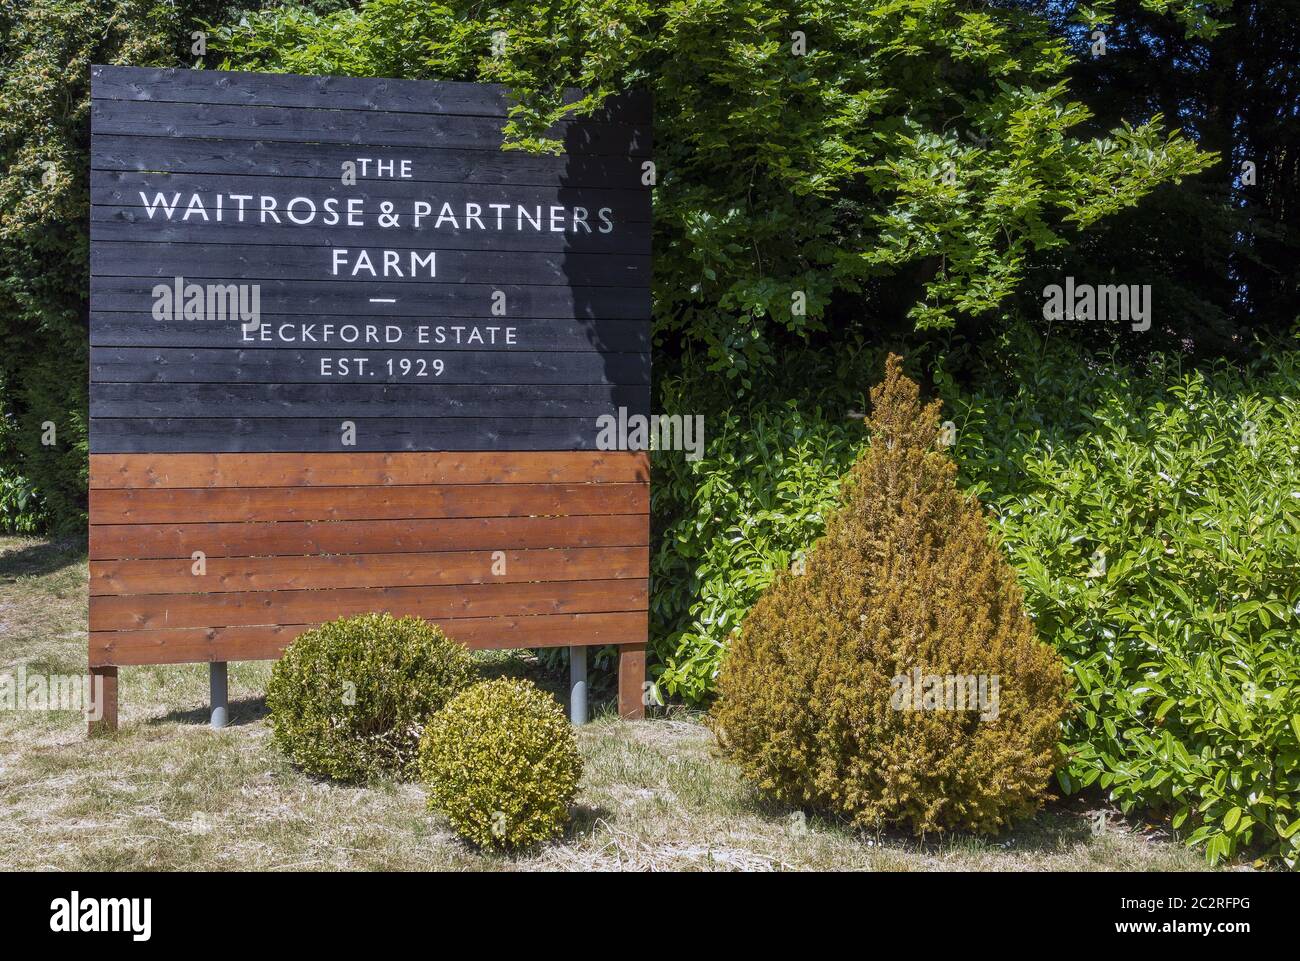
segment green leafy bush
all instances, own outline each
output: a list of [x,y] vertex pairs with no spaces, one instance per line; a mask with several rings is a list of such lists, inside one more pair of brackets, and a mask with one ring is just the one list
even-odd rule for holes
[[906,823],[918,833],[955,828],[993,831],[1037,807],[1052,776],[1066,700],[1064,668],[1058,656],[1035,637],[1014,573],[994,542],[978,502],[957,490],[955,464],[937,448],[938,403],[922,408],[916,385],[902,375],[900,358],[890,357],[884,383],[872,391],[871,446],[853,468],[842,506],[830,518],[825,536],[812,547],[803,573],[781,573],[748,614],[723,661],[714,718],[720,742],[754,783],[789,803],[829,809],[864,827]]
[[0,467],[0,532],[27,534],[35,533],[43,528],[47,520],[45,512],[37,491],[26,479]]
[[652,559],[651,635],[660,663],[651,666],[664,692],[697,703],[712,695],[720,661],[727,642],[744,615],[777,573],[800,561],[802,551],[823,532],[826,517],[838,502],[840,479],[865,441],[860,421],[846,419],[845,410],[865,407],[865,392],[839,389],[837,384],[855,382],[851,366],[862,366],[875,355],[865,353],[838,371],[810,352],[789,352],[784,377],[741,405],[731,395],[719,396],[717,379],[704,373],[666,378],[661,388],[663,410],[703,413],[706,427],[704,457],[690,462],[678,452],[656,452],[653,459],[652,508],[657,523]]
[[333,621],[298,636],[273,668],[266,697],[275,741],[294,763],[310,773],[352,783],[382,776],[412,776],[421,732],[433,714],[476,679],[475,667],[467,652],[435,626],[415,617],[395,618],[388,614],[368,614]]
[[583,767],[574,734],[558,702],[526,680],[500,679],[476,685],[458,696],[431,721],[419,746],[420,775],[428,787],[430,808],[445,815],[455,831],[478,846],[502,849],[526,847],[559,837],[568,821],[568,807],[575,795]]
[[1124,809],[1166,810],[1191,845],[1203,845],[1211,864],[1240,852],[1258,851],[1295,867],[1300,859],[1300,474],[1300,352],[1277,350],[1249,367],[1181,371],[1175,359],[1155,358],[1146,372],[1031,341],[1015,345],[1025,363],[1012,367],[993,362],[978,391],[953,398],[958,457],[966,479],[993,509],[1040,634],[1060,651],[1073,673],[1081,708],[1067,724],[1068,766],[1058,775],[1065,789],[1097,784]]

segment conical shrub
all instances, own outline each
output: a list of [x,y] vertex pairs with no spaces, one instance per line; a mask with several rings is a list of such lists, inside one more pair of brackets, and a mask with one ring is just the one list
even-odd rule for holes
[[721,744],[756,784],[787,803],[835,812],[864,827],[908,825],[918,833],[958,828],[992,831],[1038,806],[1056,765],[1059,730],[1067,705],[1064,666],[1054,651],[1037,639],[1013,571],[999,550],[978,501],[957,489],[955,464],[938,446],[940,403],[921,406],[917,385],[903,375],[901,358],[890,355],[884,381],[872,391],[871,445],[852,469],[841,506],[807,557],[803,571],[780,574],[746,617],[722,664],[713,721]]

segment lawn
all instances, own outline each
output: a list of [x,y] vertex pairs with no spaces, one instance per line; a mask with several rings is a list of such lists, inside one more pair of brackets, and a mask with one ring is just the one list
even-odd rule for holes
[[[678,711],[640,723],[622,722],[607,711],[578,733],[586,767],[572,823],[562,842],[518,857],[487,856],[459,842],[437,815],[427,813],[419,785],[339,786],[305,776],[288,765],[271,742],[264,700],[269,664],[241,663],[230,666],[231,727],[218,733],[206,726],[207,672],[203,665],[124,668],[121,680],[121,731],[107,738],[87,740],[82,716],[68,712],[0,712],[0,870],[137,870],[543,869],[548,870],[1204,870],[1204,861],[1158,828],[1120,817],[1094,801],[1055,802],[1010,833],[993,839],[962,836],[923,841],[901,834],[862,835],[832,820],[810,817],[764,800],[742,781],[734,767],[720,757],[700,716]],[[0,537],[0,672],[85,672],[87,573],[84,546],[74,542]],[[526,652],[484,657],[484,672],[525,672],[542,683],[550,680]]]

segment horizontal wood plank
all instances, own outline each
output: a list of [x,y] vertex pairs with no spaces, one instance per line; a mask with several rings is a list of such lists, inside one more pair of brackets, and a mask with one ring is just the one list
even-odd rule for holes
[[622,222],[613,214],[609,215],[616,228],[608,234],[594,232],[494,230],[490,233],[467,225],[431,229],[427,220],[418,228],[405,216],[395,227],[323,225],[265,224],[227,220],[202,224],[149,219],[141,207],[95,205],[91,208],[90,241],[242,244],[252,246],[311,246],[355,250],[366,248],[382,250],[389,247],[595,254],[643,254],[650,249],[650,222]]
[[[461,250],[392,247],[368,252],[359,247],[255,246],[208,243],[175,244],[98,241],[92,246],[91,269],[96,276],[148,277],[173,283],[176,276],[195,283],[205,281],[226,284],[232,281],[314,280],[367,287],[378,278],[405,288],[408,296],[417,295],[433,284],[461,284],[490,275],[505,284],[568,285],[628,289],[650,285],[650,257],[627,254]],[[371,266],[357,274],[353,265],[364,252]],[[383,257],[391,257],[393,273],[384,276]],[[335,266],[335,257],[341,258],[341,266]]]
[[91,525],[88,550],[91,559],[186,558],[199,551],[210,557],[234,557],[327,554],[353,554],[572,547],[642,546],[648,543],[648,518],[644,515],[601,515],[570,517],[489,518],[455,518],[427,520],[195,523],[162,526],[146,525]]
[[[147,173],[250,175],[272,178],[295,177],[341,180],[342,164],[366,156],[351,145],[262,141],[244,141],[237,152],[218,140],[147,136],[118,136],[96,132],[93,136],[92,169]],[[643,183],[642,159],[629,156],[559,155],[406,146],[401,149],[402,157],[411,161],[409,182],[527,186],[559,185],[565,188],[649,189]],[[358,184],[367,187],[384,180],[371,170],[369,176],[357,165]]]
[[[313,205],[295,204],[294,218],[322,225],[327,213],[322,201],[333,197],[336,216],[328,218],[346,224],[349,200],[357,204],[358,217],[371,224],[385,202],[392,202],[398,225],[386,229],[391,233],[405,223],[414,225],[416,213],[421,215],[417,229],[439,237],[455,223],[467,224],[480,235],[495,236],[510,232],[597,234],[605,226],[597,212],[604,207],[614,227],[602,236],[608,238],[619,232],[620,225],[651,222],[651,194],[646,188],[572,187],[558,181],[549,185],[434,183],[401,178],[358,179],[357,184],[344,184],[337,168],[329,177],[235,175],[91,170],[90,181],[92,206],[119,205],[138,210],[147,224],[176,223],[198,230],[218,224],[217,194],[223,195],[219,222],[271,227],[277,224],[303,228],[312,224],[291,222],[285,207],[293,198],[309,198]],[[554,230],[551,220],[551,207],[584,207],[585,215],[577,224],[568,208],[556,220],[562,229]],[[278,200],[273,213],[262,213],[259,198],[265,194]],[[194,193],[200,194],[204,213],[186,213]],[[466,204],[474,204],[475,221],[467,221]],[[231,195],[251,197],[240,205]],[[414,205],[417,200],[426,204],[417,210]]]
[[[344,103],[353,109],[430,114],[472,115],[505,117],[513,101],[504,85],[482,83],[337,76],[307,76],[294,74],[97,65],[91,68],[92,96],[97,99],[223,104],[249,106],[268,104],[309,107]],[[647,92],[630,92],[609,98],[589,119],[600,120],[646,121],[650,118],[651,100]],[[565,103],[574,103],[584,95],[578,88],[567,88],[562,96]]]
[[[499,284],[433,284],[392,281],[347,283],[325,280],[261,280],[259,295],[261,312],[270,315],[346,316],[353,319],[369,316],[460,317],[494,321],[533,318],[627,318],[649,320],[651,308],[650,291],[644,288],[620,289],[615,287]],[[159,281],[155,278],[91,276],[91,309],[101,311],[127,311],[150,318],[155,302],[153,291]],[[494,296],[498,290],[504,295],[504,314],[493,314]],[[392,299],[395,303],[373,304],[374,297]]]
[[519,583],[605,579],[648,578],[648,547],[610,547],[493,551],[237,558],[208,558],[203,576],[195,575],[191,558],[148,560],[94,560],[90,562],[90,590],[91,596],[312,590],[334,588],[406,587],[488,583]]
[[617,386],[601,385],[479,385],[362,384],[93,384],[90,388],[90,413],[92,418],[198,418],[218,410],[231,418],[290,416],[309,410],[320,416],[337,418],[446,416],[510,418],[519,417],[579,417],[592,419],[623,407],[632,415],[650,415],[650,385]]
[[[602,428],[596,418],[465,418],[443,417],[409,418],[298,418],[91,418],[90,453],[203,452],[328,452],[350,449],[360,451],[453,451],[598,450]],[[343,444],[344,430],[350,431],[350,444]]]
[[429,519],[457,517],[513,517],[648,513],[648,485],[631,483],[627,484],[523,485],[467,485],[306,488],[264,488],[97,490],[90,495],[90,524],[172,524],[202,516],[208,522],[264,521]]
[[[313,625],[276,625],[232,628],[90,632],[90,666],[156,664],[267,659],[277,659],[292,640]],[[453,639],[472,649],[514,649],[585,645],[596,646],[645,643],[648,631],[646,612],[544,615],[471,619],[443,619],[437,623]]]
[[[526,351],[515,349],[446,351],[342,347],[330,350],[250,348],[199,348],[106,347],[90,349],[92,380],[101,383],[291,383],[404,382],[409,383],[627,385],[650,383],[650,355],[646,353],[599,353],[587,351]],[[367,357],[366,364],[350,363],[344,368],[339,359]]]
[[[271,141],[346,144],[367,148],[386,149],[392,157],[392,148],[441,146],[464,149],[499,150],[503,144],[502,121],[493,117],[438,115],[312,107],[249,106],[131,101],[92,99],[92,122],[96,133],[216,139],[226,141]],[[584,122],[553,126],[548,133],[559,140],[565,153],[648,156],[652,147],[649,126]]]
[[647,353],[650,349],[650,323],[636,320],[547,320],[472,322],[456,318],[397,318],[352,320],[308,320],[262,315],[260,326],[246,330],[237,320],[143,321],[135,313],[95,311],[90,317],[90,341],[92,346],[203,347],[219,348],[300,349],[305,346],[336,349],[437,350],[598,351],[612,353]]
[[153,594],[93,597],[89,607],[90,631],[166,629],[310,623],[374,612],[412,615],[435,621],[444,618],[611,612],[642,610],[647,608],[647,582],[638,579],[508,584],[492,583],[439,586],[364,588],[200,594]]
[[94,489],[229,487],[291,487],[442,484],[616,483],[649,482],[649,458],[646,452],[468,452],[318,453],[307,455],[292,453],[234,454],[210,453],[178,454],[119,454],[90,456],[89,488]]

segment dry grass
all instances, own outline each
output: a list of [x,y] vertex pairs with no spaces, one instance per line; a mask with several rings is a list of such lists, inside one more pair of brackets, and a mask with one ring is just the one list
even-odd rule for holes
[[[242,662],[231,666],[232,727],[217,733],[206,727],[207,673],[203,665],[122,669],[122,730],[112,737],[87,741],[82,717],[71,713],[0,711],[0,869],[135,870],[368,870],[476,869],[481,870],[1197,870],[1205,867],[1199,857],[1159,834],[1083,806],[1056,805],[999,839],[959,837],[926,843],[900,836],[863,837],[834,822],[801,816],[760,798],[713,749],[711,737],[697,717],[687,715],[632,724],[605,715],[579,733],[586,768],[572,826],[563,842],[511,858],[483,854],[460,843],[437,816],[426,812],[421,788],[406,783],[346,788],[304,776],[288,765],[270,743],[263,698],[269,665]],[[29,671],[81,673],[85,666],[86,565],[79,545],[0,537],[0,672],[26,661]],[[535,665],[519,655],[487,665],[490,671],[536,671]]]

